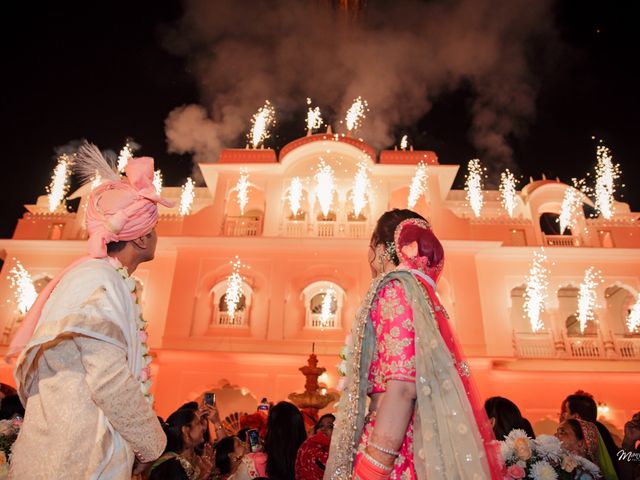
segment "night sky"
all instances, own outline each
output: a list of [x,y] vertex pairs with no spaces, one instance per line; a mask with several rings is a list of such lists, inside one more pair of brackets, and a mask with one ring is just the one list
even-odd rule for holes
[[[168,154],[163,122],[171,110],[183,104],[197,103],[203,98],[186,58],[168,52],[164,38],[183,14],[183,4],[176,0],[155,1],[63,2],[12,2],[6,5],[2,32],[4,49],[2,115],[2,156],[5,167],[0,236],[10,237],[25,203],[34,203],[38,195],[44,194],[55,162],[55,148],[85,137],[104,149],[120,150],[125,137],[131,137],[142,146],[139,153],[154,157],[165,178],[165,185],[181,185],[192,169],[191,155]],[[617,195],[640,212],[640,172],[636,141],[639,130],[640,96],[635,73],[640,50],[632,2],[555,1],[552,8],[552,23],[558,38],[552,50],[543,48],[528,51],[537,80],[536,113],[525,132],[509,140],[515,162],[524,178],[543,174],[569,182],[572,177],[584,177],[595,165],[595,138],[602,139],[613,151],[614,161],[621,164],[625,186]],[[428,114],[402,131],[408,133],[415,148],[435,150],[442,164],[463,164],[478,154],[469,138],[471,92],[462,85],[459,89],[440,95]],[[281,122],[270,144],[277,149],[304,133],[290,121]],[[305,105],[302,97],[297,123],[303,122]]]

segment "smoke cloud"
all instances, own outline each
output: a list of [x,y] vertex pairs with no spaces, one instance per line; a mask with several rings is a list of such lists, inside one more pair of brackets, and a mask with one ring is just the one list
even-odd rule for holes
[[[412,124],[427,112],[440,95],[465,87],[472,92],[470,138],[491,169],[512,166],[511,137],[522,135],[535,114],[536,83],[528,56],[533,44],[555,38],[551,25],[550,0],[476,0],[422,1],[416,0],[370,1],[360,10],[357,20],[332,7],[328,0],[215,1],[185,0],[185,17],[164,37],[165,45],[170,51],[188,58],[201,92],[201,105],[178,106],[165,120],[169,150],[178,153],[193,152],[198,162],[215,161],[222,147],[243,146],[250,118],[267,98],[274,104],[280,119],[301,114],[306,108],[305,99],[310,96],[337,131],[346,131],[339,123],[354,99],[359,95],[368,100],[370,111],[357,135],[376,148],[386,147],[397,142],[393,135],[394,129]],[[300,117],[301,133],[304,120]]]

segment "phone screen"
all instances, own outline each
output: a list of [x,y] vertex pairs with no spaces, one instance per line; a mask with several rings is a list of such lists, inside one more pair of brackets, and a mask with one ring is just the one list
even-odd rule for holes
[[211,392],[206,392],[204,395],[204,404],[207,405],[213,406],[215,403],[215,393]]
[[247,439],[249,443],[250,449],[252,453],[255,453],[260,443],[260,439],[258,430],[254,429],[252,429],[247,431]]

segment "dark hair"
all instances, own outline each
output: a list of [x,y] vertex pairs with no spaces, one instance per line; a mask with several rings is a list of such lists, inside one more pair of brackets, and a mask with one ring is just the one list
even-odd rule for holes
[[237,437],[240,441],[245,442],[247,441],[247,431],[250,429],[248,428],[241,428],[236,434]]
[[[407,209],[394,209],[384,213],[378,220],[371,237],[371,246],[375,247],[382,244],[386,245],[394,242],[394,236],[396,228],[399,224],[408,219],[415,218],[425,220],[420,214]],[[391,258],[392,262],[396,265],[400,264],[397,255],[393,254]]]
[[128,242],[126,241],[113,241],[108,243],[107,242],[106,248],[107,246],[107,252],[108,254],[112,254],[117,253],[123,250]]
[[328,413],[323,415],[322,415],[314,426],[313,430],[314,434],[318,431],[320,424],[324,418],[332,418],[334,422],[336,418],[333,414],[329,413]]
[[566,422],[572,429],[578,441],[583,440],[584,440],[584,434],[581,426],[578,420],[576,419],[567,419]]
[[179,409],[170,415],[167,420],[163,425],[163,428],[167,437],[167,444],[165,449],[165,453],[170,452],[181,454],[185,448],[182,430],[182,427],[190,425],[196,417],[196,412],[191,409]]
[[188,409],[195,410],[196,412],[199,408],[199,406],[198,402],[194,401],[190,401],[192,402],[188,402],[179,407],[179,410]]
[[303,416],[298,408],[289,402],[281,401],[270,409],[267,424],[267,431],[265,443],[265,450],[267,457],[266,473],[270,479],[281,480],[295,480],[295,464],[297,452],[300,446],[306,439],[306,434]]
[[18,393],[4,396],[1,402],[0,419],[10,419],[17,415],[24,418],[25,410],[21,402]]
[[574,394],[568,396],[565,400],[570,413],[579,415],[581,419],[591,422],[595,422],[597,419],[597,404],[591,395],[583,391],[579,391]]
[[231,473],[232,464],[229,455],[235,451],[235,436],[223,437],[216,445],[215,456],[215,465],[222,475]]
[[493,428],[496,439],[500,441],[505,439],[513,429],[522,429],[532,438],[536,438],[529,421],[523,417],[517,405],[508,399],[503,397],[495,396],[486,400],[484,405],[488,418],[495,418],[495,424]]

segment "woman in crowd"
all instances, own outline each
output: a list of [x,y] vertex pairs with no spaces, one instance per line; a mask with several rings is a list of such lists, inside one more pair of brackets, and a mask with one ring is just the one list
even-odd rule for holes
[[[325,475],[326,479],[445,478],[483,479],[503,478],[497,443],[470,376],[470,369],[463,359],[449,323],[446,312],[436,294],[436,285],[444,264],[444,250],[427,221],[414,211],[396,209],[383,214],[378,221],[370,241],[369,260],[374,280],[354,322],[348,352],[345,386],[339,408]],[[367,395],[371,399],[369,411],[365,411]]]
[[227,479],[236,472],[245,453],[245,445],[241,442],[239,438],[235,436],[222,438],[216,445],[215,452],[215,465],[222,479]]
[[297,454],[295,469],[295,474],[296,480],[322,480],[326,468],[326,464],[329,454],[330,439],[332,435],[335,416],[331,414],[324,414],[318,421],[314,427],[313,434],[300,447]]
[[585,458],[599,466],[605,480],[619,480],[612,463],[611,459],[601,438],[595,424],[583,420],[573,419],[567,419],[559,425],[555,436],[560,440],[562,447],[570,452]]
[[213,464],[212,459],[205,456],[199,457],[194,450],[204,442],[204,429],[202,420],[195,410],[186,408],[177,411],[170,415],[163,427],[167,438],[167,445],[164,453],[153,465],[150,472],[149,480],[206,480],[210,476]]
[[306,434],[303,416],[295,405],[282,401],[270,409],[267,422],[267,429],[264,452],[254,453],[245,455],[235,475],[230,478],[236,480],[249,480],[264,477],[274,480],[295,480],[295,464],[297,451],[306,438]]
[[530,438],[536,438],[529,420],[523,417],[518,407],[511,401],[503,397],[496,396],[486,400],[484,406],[486,413],[493,428],[494,433],[497,440],[504,440],[513,429],[521,429],[525,431]]

